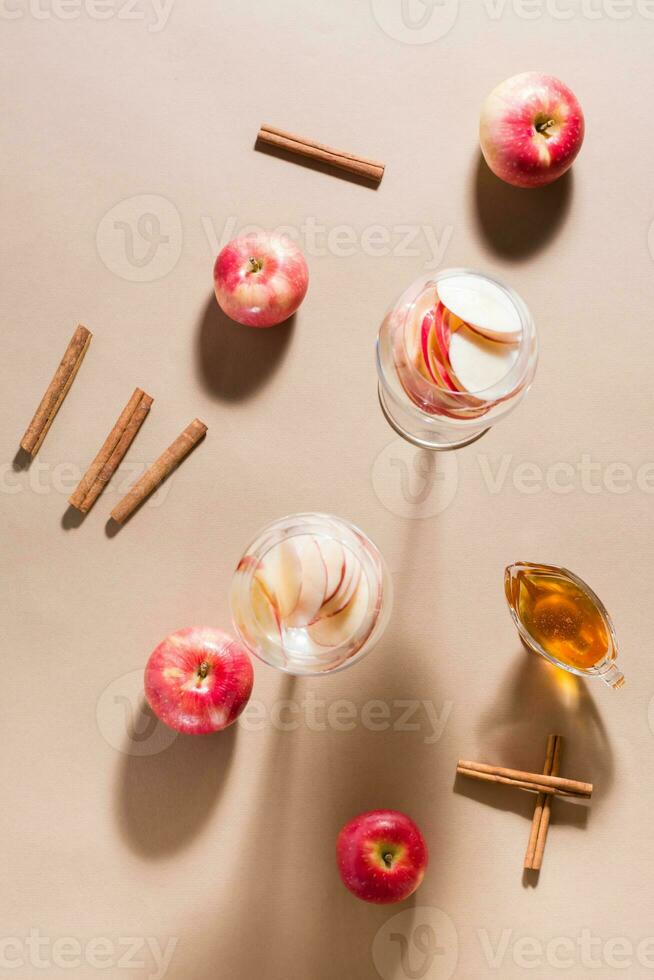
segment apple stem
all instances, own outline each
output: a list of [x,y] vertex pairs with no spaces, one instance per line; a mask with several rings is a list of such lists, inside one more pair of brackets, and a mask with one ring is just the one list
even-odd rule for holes
[[383,855],[383,859],[386,865],[390,868],[392,865],[393,856],[389,853],[387,853]]
[[251,267],[249,272],[256,273],[260,271],[263,267],[263,262],[259,259],[254,258],[256,257],[250,257],[249,261]]
[[535,128],[538,132],[546,136],[549,136],[548,130],[555,125],[555,121],[550,118],[548,119],[537,123]]
[[200,679],[204,679],[207,677],[209,670],[209,665],[207,661],[203,661],[200,665],[198,671],[198,675]]

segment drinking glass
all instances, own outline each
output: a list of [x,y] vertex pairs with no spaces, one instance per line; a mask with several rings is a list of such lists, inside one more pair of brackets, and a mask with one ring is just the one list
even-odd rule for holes
[[242,641],[253,654],[270,665],[291,674],[319,674],[343,669],[361,659],[379,640],[388,622],[392,604],[392,584],[386,565],[376,546],[361,530],[341,518],[319,513],[306,513],[281,518],[263,529],[248,547],[239,562],[233,580],[230,597],[234,626]]
[[[381,324],[376,347],[379,401],[387,421],[402,437],[420,448],[435,450],[447,450],[463,447],[478,439],[493,425],[510,413],[525,395],[534,377],[537,359],[537,339],[534,321],[525,303],[515,291],[490,276],[469,269],[448,269],[432,275],[423,276],[412,283],[390,308]],[[456,377],[442,386],[437,380],[424,355],[420,337],[425,320],[440,303],[439,288],[458,289],[458,295],[470,293],[472,283],[482,286],[497,308],[502,306],[515,327],[512,337],[512,358],[506,374],[482,390],[457,390]],[[471,332],[483,348],[488,339],[475,330]],[[448,349],[436,356],[447,363]],[[455,317],[457,325],[469,328],[469,324]],[[506,344],[498,344],[497,349],[506,349]],[[444,369],[451,375],[451,364]]]

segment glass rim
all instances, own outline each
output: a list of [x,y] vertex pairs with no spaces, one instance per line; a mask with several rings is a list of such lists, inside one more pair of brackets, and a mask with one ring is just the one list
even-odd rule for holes
[[[408,368],[413,375],[427,384],[435,391],[442,391],[443,395],[455,405],[457,401],[461,402],[461,408],[465,409],[465,399],[476,398],[485,403],[500,402],[513,397],[520,389],[521,383],[529,381],[529,374],[534,372],[538,355],[537,331],[533,317],[526,304],[517,291],[492,275],[474,268],[462,267],[454,267],[440,271],[420,280],[420,288],[410,301],[402,321],[402,347]],[[436,384],[432,384],[420,373],[412,362],[406,346],[406,325],[408,317],[428,288],[436,288],[439,281],[462,275],[470,275],[477,276],[492,283],[505,293],[517,311],[520,318],[522,329],[518,356],[515,363],[502,378],[487,388],[474,391],[452,391],[439,388]],[[504,390],[507,384],[509,378],[508,390],[500,395],[497,390],[500,386]],[[532,354],[534,359],[532,365],[531,360]]]

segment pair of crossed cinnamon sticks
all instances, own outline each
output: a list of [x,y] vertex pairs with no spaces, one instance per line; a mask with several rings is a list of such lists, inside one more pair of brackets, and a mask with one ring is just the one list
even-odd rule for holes
[[547,740],[546,757],[542,773],[533,773],[459,759],[457,766],[457,774],[483,781],[503,784],[538,794],[535,807],[529,841],[524,861],[524,869],[529,870],[540,870],[550,823],[552,798],[556,796],[567,798],[590,799],[593,792],[593,784],[558,776],[563,745],[563,737],[559,735],[549,735]]
[[[137,387],[108,435],[98,453],[69,499],[69,503],[83,514],[88,513],[118,468],[150,410],[153,398]],[[91,341],[92,334],[84,325],[78,325],[60,363],[20,443],[21,449],[33,457],[38,452],[49,429],[74,380]],[[207,432],[207,426],[196,418],[163,453],[111,512],[114,521],[122,525],[146,499],[182,461]]]

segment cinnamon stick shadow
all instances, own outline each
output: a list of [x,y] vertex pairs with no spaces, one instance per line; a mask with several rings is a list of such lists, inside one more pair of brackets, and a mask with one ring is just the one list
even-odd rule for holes
[[81,526],[87,515],[83,513],[70,504],[62,516],[61,521],[61,525],[64,530],[68,530],[75,529]]
[[349,173],[322,161],[315,160],[297,155],[279,147],[272,146],[257,138],[254,145],[256,151],[270,155],[294,164],[350,182],[364,186],[376,191],[379,186],[379,182],[361,175]]
[[33,457],[21,447],[20,447],[16,453],[12,462],[13,470],[17,472],[28,470],[33,462]]

